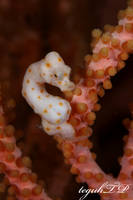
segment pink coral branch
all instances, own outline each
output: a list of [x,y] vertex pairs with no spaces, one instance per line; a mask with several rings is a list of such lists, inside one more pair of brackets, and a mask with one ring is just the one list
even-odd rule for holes
[[[106,181],[111,182],[116,180],[111,177],[106,175],[99,167],[94,160],[92,155],[89,149],[92,147],[87,140],[87,136],[90,136],[90,129],[87,124],[92,125],[96,117],[94,111],[97,111],[99,109],[99,105],[97,103],[98,99],[97,94],[102,97],[104,94],[104,89],[111,89],[112,85],[110,79],[111,76],[113,76],[121,69],[125,66],[124,60],[128,59],[128,54],[133,52],[133,9],[130,7],[124,11],[120,12],[120,16],[119,25],[110,30],[106,31],[101,37],[101,32],[98,30],[93,31],[93,36],[95,36],[95,42],[93,42],[93,55],[86,57],[87,64],[87,68],[86,77],[84,78],[81,77],[79,82],[76,86],[74,93],[66,92],[66,97],[70,100],[72,108],[72,112],[70,122],[75,128],[76,136],[75,140],[67,141],[62,140],[58,138],[57,139],[60,144],[60,148],[61,148],[68,163],[72,164],[72,173],[80,175],[78,179],[81,182],[87,182],[90,187],[96,188],[102,183]],[[127,166],[124,156],[122,162],[122,167],[126,173],[132,169],[132,158]],[[128,195],[126,194],[115,195],[115,199],[122,199],[120,198],[132,199],[133,197],[130,193]],[[131,148],[132,138],[130,134],[130,139],[128,144]],[[131,183],[131,180],[126,183]],[[101,84],[103,84],[103,88],[102,88]]]
[[18,147],[16,145],[16,141],[14,135],[13,137],[14,128],[11,126],[6,126],[3,111],[1,107],[0,108],[0,168],[8,179],[11,185],[12,185],[18,199],[19,200],[52,200],[50,199],[42,188],[42,187],[37,184],[35,174],[27,167],[25,167],[29,165],[29,159],[26,157],[22,157],[22,153]]

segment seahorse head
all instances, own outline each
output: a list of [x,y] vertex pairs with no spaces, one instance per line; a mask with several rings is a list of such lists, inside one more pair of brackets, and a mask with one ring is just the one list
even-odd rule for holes
[[42,78],[44,78],[46,82],[50,84],[59,88],[60,88],[61,91],[69,91],[73,90],[75,86],[73,82],[70,81],[70,78],[71,68],[65,64],[63,60],[60,55],[56,52],[49,52],[44,59],[44,61],[41,65],[40,71],[41,69],[41,74]]

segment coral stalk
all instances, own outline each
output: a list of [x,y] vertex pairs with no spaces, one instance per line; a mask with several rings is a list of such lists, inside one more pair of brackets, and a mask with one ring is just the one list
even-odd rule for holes
[[34,172],[33,174],[30,168],[29,169],[30,163],[30,161],[28,157],[22,157],[22,153],[18,147],[16,145],[16,141],[14,135],[14,127],[10,125],[6,126],[5,121],[4,114],[1,106],[0,109],[0,169],[5,175],[8,179],[10,184],[12,185],[11,192],[9,188],[9,194],[14,192],[18,200],[52,200],[47,195],[41,186],[37,184],[37,178]]

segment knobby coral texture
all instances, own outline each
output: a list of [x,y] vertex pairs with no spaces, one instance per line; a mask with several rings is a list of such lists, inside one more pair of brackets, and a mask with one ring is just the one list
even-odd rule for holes
[[[72,0],[67,0],[51,1],[48,3],[34,0],[22,3],[19,1],[2,0],[0,3],[1,14],[1,33],[0,44],[6,48],[1,48],[2,58],[0,79],[0,170],[1,174],[0,179],[0,198],[10,200],[30,200],[75,199],[133,200],[133,120],[128,118],[133,116],[132,73],[132,59],[128,55],[133,53],[133,0],[127,1],[127,8],[118,12],[118,25],[105,25],[103,32],[96,27],[92,32],[92,40],[90,46],[92,50],[92,54],[87,54],[84,59],[84,67],[81,61],[81,59],[88,50],[86,39],[87,15],[87,9],[89,2],[94,9],[92,1],[87,0],[83,2]],[[96,190],[106,183],[109,183],[108,187],[104,187],[102,191],[91,195],[86,194],[84,189],[81,193],[81,187],[83,187]],[[118,3],[110,0],[103,2],[104,6],[98,5],[98,9],[97,13],[106,14],[105,5]],[[131,65],[129,71],[126,71],[126,59]],[[110,193],[110,187],[121,183],[121,187],[115,187]],[[112,89],[111,78],[118,89]],[[119,164],[114,165],[113,160],[117,163],[116,159],[121,156],[119,159]],[[119,123],[126,117],[123,123],[125,130]],[[111,90],[104,98],[105,90]],[[81,17],[86,17],[84,24]],[[103,134],[99,135],[101,126]],[[75,175],[78,184],[74,183]],[[7,125],[10,123],[15,124],[16,130],[13,125]],[[69,195],[71,190],[74,196]],[[79,15],[79,7],[81,10],[81,15]],[[46,51],[46,57],[42,57]],[[122,143],[122,136],[124,141],[124,146]],[[108,19],[115,17],[111,15]],[[82,25],[78,27],[77,22]],[[114,125],[113,132],[110,131]],[[31,158],[34,161],[32,166]],[[71,65],[77,67],[70,68]],[[124,94],[124,89],[128,92]],[[96,111],[98,116],[96,121]],[[70,176],[70,171],[74,176]],[[45,13],[42,8],[46,9]],[[43,16],[44,22],[41,21]],[[26,104],[25,99],[27,102],[30,106]],[[104,100],[100,100],[102,96]]]
[[14,135],[14,127],[10,125],[11,126],[6,126],[5,123],[4,114],[1,106],[0,117],[0,123],[1,123],[0,128],[1,132],[0,135],[0,148],[1,154],[0,158],[1,162],[0,167],[1,171],[6,174],[6,176],[11,184],[13,186],[9,189],[9,193],[13,193],[15,192],[17,199],[44,199],[50,200],[50,199],[43,190],[41,186],[36,184],[36,178],[37,178],[35,174],[31,172],[30,168],[29,170],[30,165],[30,161],[28,157],[23,157],[22,159],[21,154],[22,154],[18,147],[16,145],[16,141]]

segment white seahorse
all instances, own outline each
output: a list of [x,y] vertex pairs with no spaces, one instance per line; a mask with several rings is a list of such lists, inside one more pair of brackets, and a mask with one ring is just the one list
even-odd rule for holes
[[69,66],[66,65],[60,55],[56,52],[51,52],[47,54],[45,58],[40,61],[37,62],[30,65],[27,70],[24,77],[23,83],[22,94],[34,111],[41,116],[42,121],[42,125],[46,133],[50,135],[60,134],[64,137],[68,137],[69,138],[74,136],[74,129],[71,124],[70,125],[67,121],[69,118],[71,111],[71,107],[68,101],[65,100],[57,96],[52,95],[47,92],[45,87],[45,83],[58,87],[62,92],[66,91],[70,91],[74,89],[75,86],[73,82],[70,81],[70,74],[71,70]]

